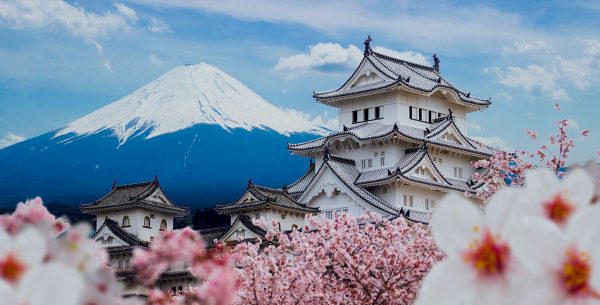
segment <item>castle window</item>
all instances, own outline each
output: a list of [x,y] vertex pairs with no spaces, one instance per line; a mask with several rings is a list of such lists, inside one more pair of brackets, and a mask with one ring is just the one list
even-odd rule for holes
[[167,230],[167,221],[164,219],[162,219],[160,225],[160,230]]
[[146,216],[147,217],[144,217],[143,227],[147,228],[151,228],[150,223],[150,217]]
[[124,216],[122,220],[122,225],[120,226],[125,227],[129,227],[131,226],[130,221],[130,220],[129,216]]
[[369,109],[367,108],[365,109],[363,109],[363,119],[364,121],[368,121],[369,119]]
[[330,210],[329,211],[325,211],[325,215],[326,219],[331,220],[333,219],[333,214],[334,216],[333,212],[335,211]]
[[358,110],[354,110],[352,113],[352,123],[354,124],[358,122]]
[[429,199],[425,199],[425,210],[429,210],[430,208],[430,203]]
[[374,108],[375,112],[375,118],[373,119],[380,119],[382,118],[381,114],[381,110],[382,106],[379,106]]
[[411,195],[404,195],[404,206],[413,207],[413,196]]
[[240,239],[245,239],[245,229],[240,229],[242,230],[237,231],[237,238]]
[[428,111],[425,109],[420,108],[419,111],[419,120],[423,122],[429,122],[428,115]]
[[454,167],[454,177],[460,179],[464,178],[463,177],[463,175],[462,168],[458,167]]
[[380,154],[380,164],[381,166],[385,166],[385,152],[382,151]]
[[425,169],[422,167],[420,167],[416,169],[416,174],[421,175],[425,175]]
[[286,215],[285,214],[281,214],[281,219],[286,219]]
[[258,213],[256,213],[254,218],[257,220],[260,219],[260,214]]

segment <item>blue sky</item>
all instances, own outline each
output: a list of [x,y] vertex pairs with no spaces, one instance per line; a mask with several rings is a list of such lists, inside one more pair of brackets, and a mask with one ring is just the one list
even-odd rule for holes
[[[272,103],[299,110],[325,121],[334,119],[336,110],[318,104],[311,98],[312,92],[334,88],[345,80],[360,58],[362,42],[368,34],[373,35],[373,45],[393,50],[412,60],[431,63],[431,54],[436,53],[441,57],[441,72],[458,87],[479,97],[491,97],[494,103],[490,109],[471,115],[469,134],[509,148],[531,149],[542,143],[533,143],[525,134],[525,129],[537,130],[543,140],[554,130],[554,122],[564,117],[572,121],[570,131],[576,140],[574,159],[580,161],[594,157],[600,146],[600,126],[597,116],[600,111],[600,3],[593,1],[458,1],[454,2],[420,1],[240,1],[152,0],[117,1],[7,0],[0,3],[0,147],[56,129],[129,93],[177,65],[204,61],[215,65],[237,78]],[[578,136],[584,128],[592,130],[588,139]],[[561,103],[561,113],[554,111],[554,103]]]

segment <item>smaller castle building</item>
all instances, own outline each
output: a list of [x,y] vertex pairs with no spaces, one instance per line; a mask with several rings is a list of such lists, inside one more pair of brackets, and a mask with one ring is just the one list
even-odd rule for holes
[[[186,208],[177,205],[170,200],[163,190],[157,178],[152,181],[132,184],[120,185],[113,184],[111,191],[103,197],[91,203],[81,205],[82,212],[96,216],[96,231],[92,239],[106,249],[109,256],[109,265],[115,269],[118,279],[125,284],[124,297],[129,300],[142,300],[146,299],[145,290],[136,280],[135,271],[130,264],[134,248],[147,248],[152,241],[164,230],[173,230],[174,218],[186,215],[188,212]],[[181,292],[192,285],[196,279],[182,266],[173,266],[163,273],[156,284],[160,289]]]

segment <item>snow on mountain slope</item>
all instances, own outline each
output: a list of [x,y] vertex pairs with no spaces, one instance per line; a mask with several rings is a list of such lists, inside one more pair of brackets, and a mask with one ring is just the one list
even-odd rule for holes
[[121,146],[130,138],[148,132],[146,138],[150,138],[184,129],[197,124],[209,124],[218,125],[227,130],[237,128],[248,130],[255,128],[264,129],[271,129],[281,134],[287,135],[297,132],[307,132],[321,135],[328,133],[326,129],[313,123],[295,111],[280,108],[266,101],[239,81],[216,67],[205,63],[192,65],[180,66],[169,71],[158,78],[127,96],[74,121],[58,132],[54,137],[70,134],[77,136],[92,134],[111,129],[118,138]]

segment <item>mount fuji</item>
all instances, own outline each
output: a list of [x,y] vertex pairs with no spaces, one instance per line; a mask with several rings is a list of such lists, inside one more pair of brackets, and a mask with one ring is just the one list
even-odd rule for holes
[[278,107],[266,101],[235,78],[209,64],[201,63],[177,67],[130,94],[72,122],[64,127],[0,150],[0,205],[11,205],[23,199],[39,195],[46,201],[73,204],[91,202],[109,191],[114,181],[119,184],[151,180],[157,175],[165,190],[174,201],[182,205],[204,207],[233,200],[241,193],[249,177],[264,185],[279,186],[291,182],[305,171],[307,160],[291,156],[286,149],[287,143],[305,141],[329,133],[328,129],[312,122],[296,111]]

